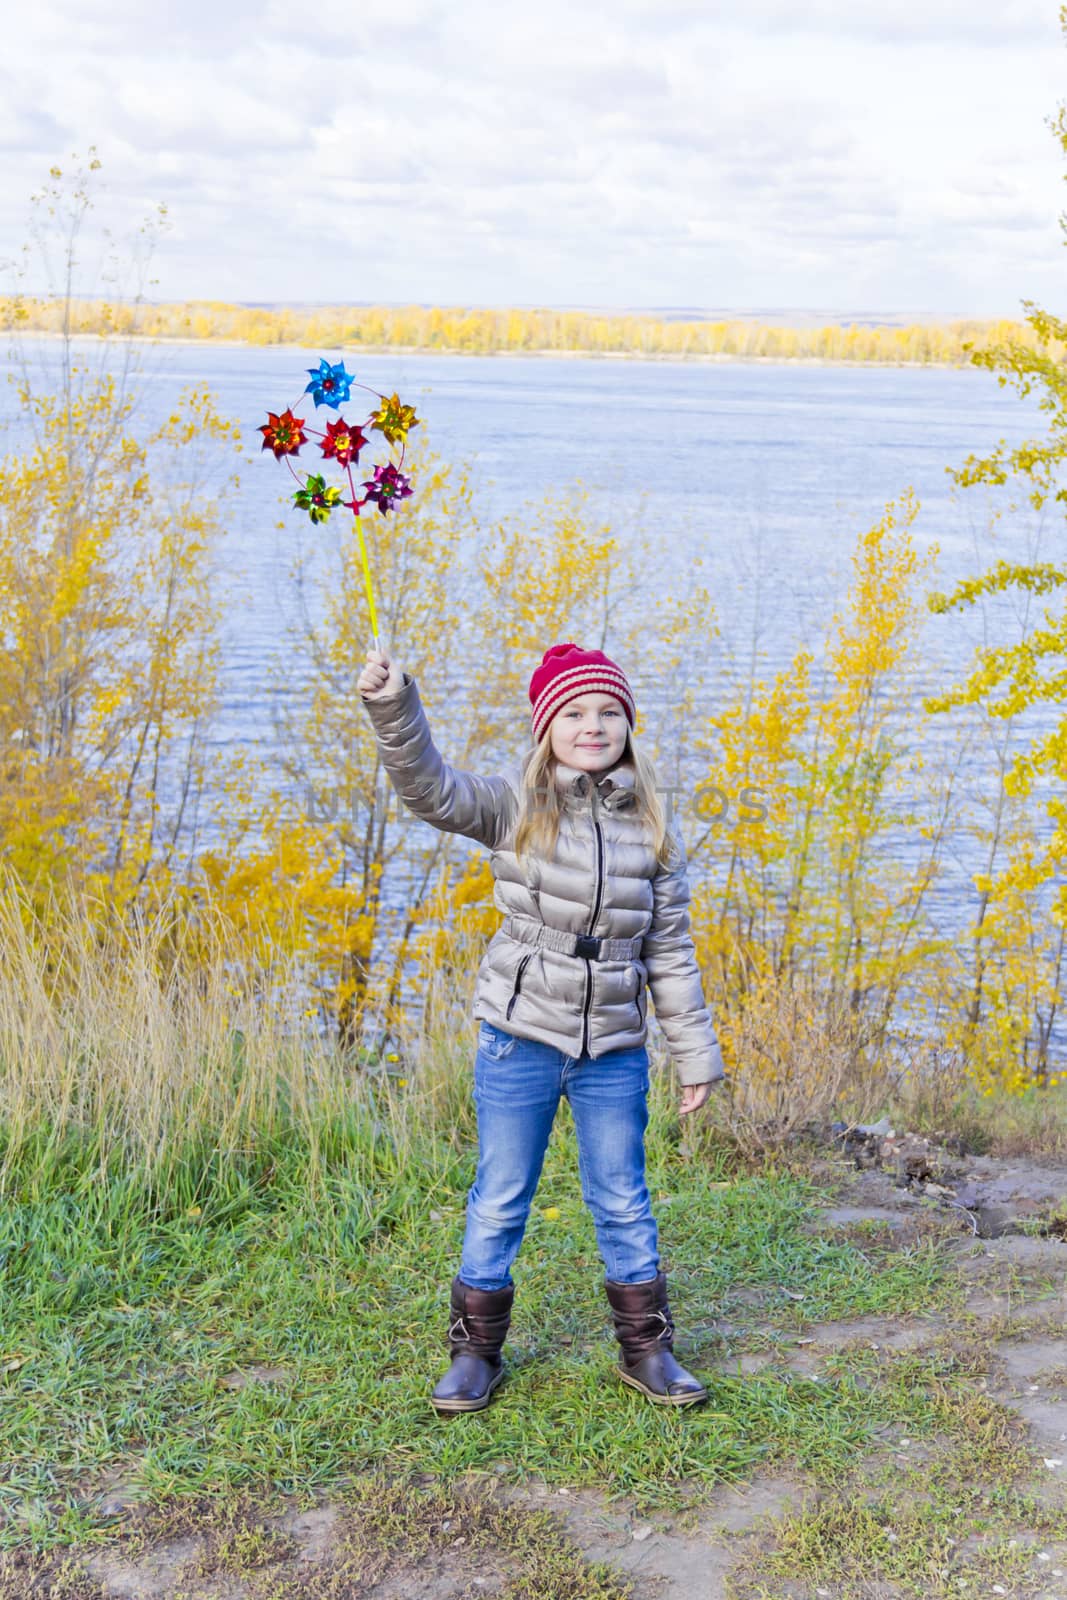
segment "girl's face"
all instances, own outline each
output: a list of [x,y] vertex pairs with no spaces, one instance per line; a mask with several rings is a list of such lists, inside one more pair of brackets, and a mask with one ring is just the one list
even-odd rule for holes
[[554,716],[550,726],[552,755],[559,761],[585,772],[605,771],[618,762],[625,748],[628,724],[624,709],[617,698],[607,693],[588,693],[567,701]]

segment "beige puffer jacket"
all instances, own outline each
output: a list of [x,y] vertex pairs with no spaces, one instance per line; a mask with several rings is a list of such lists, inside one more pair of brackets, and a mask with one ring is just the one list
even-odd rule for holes
[[646,985],[682,1085],[721,1080],[724,1071],[689,928],[689,893],[684,848],[679,837],[680,865],[668,872],[659,867],[645,825],[631,812],[635,802],[633,765],[624,761],[598,779],[560,762],[555,779],[566,791],[554,856],[531,861],[527,878],[512,847],[522,773],[533,752],[528,751],[514,777],[477,775],[449,766],[435,746],[414,678],[405,671],[403,689],[387,696],[361,697],[372,722],[383,763],[400,798],[414,814],[442,830],[461,833],[490,848],[495,900],[506,918],[489,943],[478,974],[473,1017],[576,1057],[586,1052],[594,1058],[647,1040]]

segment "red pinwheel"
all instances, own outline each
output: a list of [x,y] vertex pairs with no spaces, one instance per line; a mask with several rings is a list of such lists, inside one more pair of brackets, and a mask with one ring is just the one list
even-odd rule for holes
[[301,445],[307,442],[303,420],[294,416],[290,408],[279,414],[268,411],[268,422],[258,429],[264,435],[262,449],[272,449],[277,460],[289,455],[297,454]]
[[320,446],[323,457],[335,459],[343,468],[357,462],[362,449],[367,445],[368,441],[361,427],[348,424],[342,417],[328,424]]

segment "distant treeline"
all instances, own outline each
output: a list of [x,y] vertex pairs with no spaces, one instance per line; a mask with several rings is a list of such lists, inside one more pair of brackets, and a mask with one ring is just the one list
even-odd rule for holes
[[872,326],[830,324],[806,328],[762,325],[742,320],[674,321],[636,314],[605,315],[555,310],[502,310],[454,307],[322,307],[299,309],[263,309],[210,301],[155,304],[106,303],[29,297],[0,299],[0,315],[6,328],[17,325],[27,331],[84,335],[135,335],[154,338],[237,341],[255,345],[296,345],[309,348],[361,347],[468,353],[582,353],[670,358],[725,357],[962,365],[970,360],[965,345],[980,347],[1012,341],[1024,346],[1035,345],[1034,331],[1028,324],[1005,320],[961,320],[940,325]]

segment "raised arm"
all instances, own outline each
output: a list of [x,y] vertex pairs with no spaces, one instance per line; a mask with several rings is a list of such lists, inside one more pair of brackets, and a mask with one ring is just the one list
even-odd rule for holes
[[709,1009],[704,998],[703,983],[690,930],[690,897],[685,846],[679,835],[675,835],[678,855],[674,869],[660,871],[653,880],[654,905],[652,923],[642,942],[641,959],[647,970],[648,985],[655,1012],[676,1068],[679,1083],[683,1086],[716,1081],[724,1077],[724,1065]]
[[364,693],[364,680],[371,666],[360,679],[361,698],[372,723],[382,762],[402,802],[417,816],[443,831],[461,833],[493,850],[500,847],[517,813],[517,796],[504,776],[481,776],[450,766],[434,743],[415,680],[408,672],[389,667],[388,692]]

